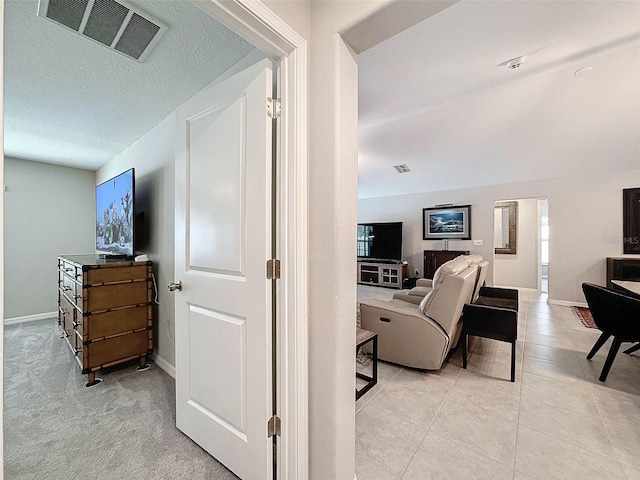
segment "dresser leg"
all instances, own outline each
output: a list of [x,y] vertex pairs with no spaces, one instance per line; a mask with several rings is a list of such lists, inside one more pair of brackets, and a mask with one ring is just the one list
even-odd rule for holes
[[136,371],[142,371],[146,370],[151,367],[150,366],[146,361],[146,355],[142,355],[140,358],[139,362],[139,366],[136,369]]
[[102,379],[96,379],[95,377],[96,373],[94,372],[89,372],[88,375],[88,383],[84,385],[86,386],[84,387],[91,387],[98,384],[102,382]]

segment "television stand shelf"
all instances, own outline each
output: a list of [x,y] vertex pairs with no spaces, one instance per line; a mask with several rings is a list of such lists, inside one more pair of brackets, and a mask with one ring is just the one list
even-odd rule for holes
[[401,288],[403,279],[407,276],[407,264],[368,262],[358,262],[357,267],[357,282],[361,284],[365,284],[398,288]]
[[58,325],[72,353],[83,373],[88,375],[87,387],[101,382],[95,378],[96,372],[103,368],[138,359],[140,367],[145,367],[147,355],[152,353],[152,263],[148,261],[134,261],[110,259],[102,259],[97,254],[58,256]]

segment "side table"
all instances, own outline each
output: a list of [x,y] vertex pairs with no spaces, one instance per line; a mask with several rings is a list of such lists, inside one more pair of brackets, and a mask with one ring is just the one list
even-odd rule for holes
[[377,384],[377,358],[378,334],[370,331],[358,328],[356,331],[356,353],[357,355],[358,349],[369,342],[373,342],[372,351],[373,355],[372,364],[372,370],[373,368],[372,377],[356,371],[356,376],[361,379],[366,380],[368,383],[359,390],[356,387],[356,401],[374,386]]

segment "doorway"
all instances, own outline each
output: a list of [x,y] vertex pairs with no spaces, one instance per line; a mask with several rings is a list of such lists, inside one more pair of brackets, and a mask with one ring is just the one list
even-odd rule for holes
[[[544,272],[548,270],[548,227],[543,233],[542,222],[542,206],[546,199],[541,197],[498,200],[494,202],[494,285],[505,287],[514,287],[528,291],[537,293],[541,292],[543,269],[543,252],[545,253]],[[546,238],[544,245],[542,238]]]
[[279,284],[278,295],[286,296],[286,301],[278,302],[278,343],[286,349],[295,347],[295,353],[278,355],[278,395],[283,400],[281,413],[282,421],[281,431],[287,434],[279,444],[278,459],[292,468],[281,470],[280,478],[286,478],[298,471],[297,466],[306,462],[307,449],[305,424],[307,399],[306,390],[299,387],[299,382],[306,382],[306,303],[307,277],[299,273],[306,263],[306,212],[301,212],[305,204],[307,188],[306,177],[298,172],[306,170],[306,154],[303,149],[306,144],[306,81],[297,65],[306,63],[306,51],[300,48],[304,43],[303,39],[283,23],[267,9],[259,5],[239,5],[234,2],[211,2],[201,6],[209,14],[274,58],[280,60],[277,73],[288,80],[278,94],[283,100],[280,136],[288,140],[282,144],[282,154],[277,161],[278,165],[276,182],[278,193],[276,201],[278,212],[276,227],[281,233],[276,251],[278,257],[286,261],[286,269]]

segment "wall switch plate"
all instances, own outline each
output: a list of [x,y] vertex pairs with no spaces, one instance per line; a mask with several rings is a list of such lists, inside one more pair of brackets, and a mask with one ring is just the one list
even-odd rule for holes
[[477,239],[473,241],[474,246],[482,246],[483,244],[483,240],[481,239]]

